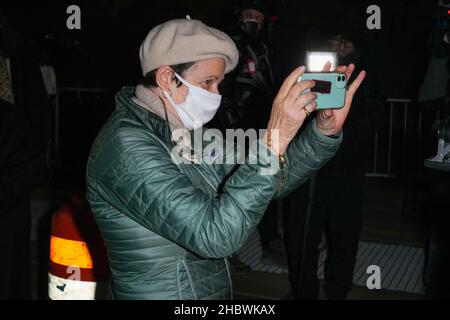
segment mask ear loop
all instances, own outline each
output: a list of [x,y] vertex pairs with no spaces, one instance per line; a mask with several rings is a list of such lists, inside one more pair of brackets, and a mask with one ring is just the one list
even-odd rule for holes
[[[178,86],[185,85],[190,91],[192,86],[188,81],[184,80],[182,76],[175,72],[174,73],[174,80],[178,79],[178,80],[180,83],[180,85]],[[195,154],[195,150],[191,145],[191,156],[193,151]]]
[[[170,121],[168,119],[168,114],[166,106],[164,105],[165,120],[167,121],[169,129],[169,134],[171,143],[174,148],[177,145],[176,142],[172,139],[173,135],[173,131],[171,127]],[[169,90],[167,93],[167,95],[171,97],[172,96],[172,92]],[[162,93],[165,94],[165,92]],[[174,73],[175,75],[175,72]]]
[[[168,115],[166,106],[164,104],[164,109],[165,119],[168,124],[169,130],[169,134],[171,143],[174,148],[176,145],[175,141],[172,139],[173,133],[170,122],[168,119]],[[171,96],[171,92],[170,91],[166,94],[170,96]]]
[[[165,117],[167,122],[168,122],[169,128],[170,140],[173,147],[175,147],[178,145],[177,142],[172,139],[173,133],[172,129],[169,122],[168,117],[167,108],[164,106]],[[174,78],[178,78],[179,81],[183,84],[187,86],[187,84],[185,84],[181,76],[179,76],[175,71],[174,74]],[[166,94],[171,97],[172,94],[170,90],[169,92],[166,93]]]

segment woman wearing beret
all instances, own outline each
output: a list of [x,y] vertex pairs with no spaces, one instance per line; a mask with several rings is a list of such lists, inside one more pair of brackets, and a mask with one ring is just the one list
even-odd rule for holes
[[[180,153],[191,161],[176,161],[173,150],[185,150],[192,146],[191,134],[211,120],[222,101],[218,88],[225,74],[233,70],[238,60],[238,52],[233,42],[227,35],[196,20],[179,19],[161,24],[150,31],[140,48],[141,65],[144,77],[142,82],[134,88],[124,88],[116,96],[116,109],[99,134],[92,148],[87,167],[88,199],[106,245],[112,274],[109,293],[110,299],[232,299],[232,283],[227,258],[243,245],[262,217],[271,199],[286,195],[304,182],[336,153],[342,139],[342,127],[351,105],[351,99],[366,75],[362,71],[348,89],[345,108],[337,110],[322,110],[300,135],[296,135],[306,117],[316,109],[315,93],[302,93],[315,85],[312,81],[296,81],[305,70],[304,66],[297,68],[287,77],[274,100],[271,117],[265,134],[257,139],[241,164],[225,164],[221,161],[196,161],[196,151]],[[338,71],[352,75],[354,65],[338,67]],[[174,136],[180,129],[189,135]],[[277,170],[269,171],[273,163],[277,163]]]

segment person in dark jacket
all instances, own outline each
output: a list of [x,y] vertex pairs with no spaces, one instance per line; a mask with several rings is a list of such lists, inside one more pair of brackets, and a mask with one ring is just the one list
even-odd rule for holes
[[[345,299],[352,285],[353,273],[362,223],[365,176],[369,154],[369,139],[374,132],[376,124],[379,123],[384,101],[384,91],[374,66],[367,63],[368,59],[367,52],[363,51],[362,38],[353,28],[341,26],[325,34],[326,43],[317,49],[337,52],[339,65],[352,63],[368,71],[367,79],[353,99],[354,108],[349,112],[348,121],[344,124],[343,129],[346,138],[335,156],[318,172],[310,185],[311,190],[303,187],[298,192],[299,196],[292,198],[289,220],[287,242],[291,289],[291,296],[295,299],[317,299],[319,292],[319,281],[316,275],[318,266],[319,248],[323,234],[325,234],[327,249],[327,259],[325,265],[325,293],[329,299]],[[308,191],[311,203],[305,206]]]
[[31,219],[30,206],[31,192],[42,180],[45,169],[45,152],[47,145],[47,136],[46,117],[48,110],[47,98],[38,63],[33,60],[21,44],[21,38],[9,24],[5,15],[0,10],[0,147],[0,252],[2,252],[2,262],[0,266],[0,299],[31,299],[31,268],[30,235]]
[[217,115],[221,128],[225,129],[236,128],[241,128],[245,130],[251,128],[255,129],[264,128],[270,116],[271,106],[274,96],[274,83],[271,61],[271,54],[265,34],[265,22],[267,18],[268,12],[262,1],[250,0],[242,3],[239,9],[239,16],[234,28],[229,31],[230,36],[233,40],[239,52],[239,59],[236,68],[226,76],[221,86],[223,101]]
[[[297,131],[316,106],[314,93],[303,93],[315,84],[311,81],[297,82],[299,76],[305,71],[305,67],[296,68],[286,79],[274,101],[271,117],[264,134],[253,141],[243,162],[238,164],[221,149],[223,142],[217,134],[218,144],[204,149],[196,147],[196,135],[202,136],[202,127],[211,120],[220,105],[219,85],[225,74],[233,70],[237,64],[238,53],[233,41],[224,33],[197,20],[177,19],[162,23],[150,31],[140,48],[141,65],[144,78],[138,86],[121,90],[116,97],[116,109],[100,132],[91,150],[87,168],[87,197],[107,248],[112,277],[109,297],[113,299],[232,299],[232,288],[228,257],[242,247],[262,217],[272,199],[286,195],[307,179],[334,155],[342,139],[341,129],[350,108],[352,98],[365,76],[365,72],[360,73],[348,90],[348,98],[344,109],[321,111],[300,136],[295,138]],[[353,65],[338,68],[350,77],[354,69]]]

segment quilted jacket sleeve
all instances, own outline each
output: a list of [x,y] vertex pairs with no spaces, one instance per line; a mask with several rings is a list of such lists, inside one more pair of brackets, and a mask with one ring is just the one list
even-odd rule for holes
[[[117,132],[111,141],[104,141],[97,152],[91,153],[87,171],[88,187],[88,197],[95,193],[104,198],[106,202],[143,226],[206,258],[217,258],[229,256],[243,245],[262,217],[270,200],[276,191],[280,179],[279,175],[262,175],[260,170],[268,167],[271,159],[266,159],[255,164],[244,163],[227,181],[221,194],[215,198],[210,197],[195,187],[188,178],[171,159],[170,154],[144,130],[128,128]],[[269,158],[275,158],[268,152],[264,155]],[[247,163],[254,156],[254,154],[249,156]],[[257,142],[265,148],[262,142]]]

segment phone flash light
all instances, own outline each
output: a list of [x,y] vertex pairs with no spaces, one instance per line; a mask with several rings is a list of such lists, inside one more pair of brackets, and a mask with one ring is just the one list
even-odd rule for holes
[[337,54],[334,52],[307,52],[307,71],[310,72],[322,72],[324,66],[328,61],[331,62],[331,67],[330,72],[335,71],[337,62]]

